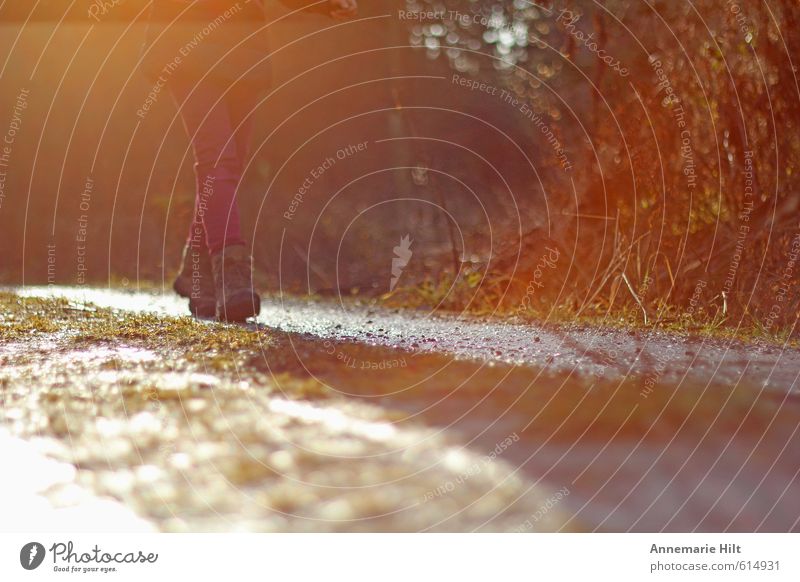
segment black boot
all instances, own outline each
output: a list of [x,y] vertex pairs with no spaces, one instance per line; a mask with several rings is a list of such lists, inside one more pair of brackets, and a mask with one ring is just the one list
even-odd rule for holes
[[219,320],[240,322],[260,313],[260,298],[253,288],[252,275],[252,261],[243,245],[230,245],[218,252],[211,255],[211,263],[216,294],[216,315]]

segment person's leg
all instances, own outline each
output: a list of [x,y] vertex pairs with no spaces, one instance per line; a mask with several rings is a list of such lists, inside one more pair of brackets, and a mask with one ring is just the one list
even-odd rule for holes
[[195,162],[196,196],[194,217],[189,237],[190,246],[196,246],[203,237],[209,253],[218,252],[228,245],[243,244],[239,228],[239,214],[235,195],[240,180],[242,166],[236,141],[233,137],[233,127],[226,98],[220,99],[222,91],[210,83],[197,86],[182,83],[173,79],[170,87],[192,146]]
[[[198,214],[198,208],[195,204],[186,242],[183,253],[181,270],[173,286],[178,295],[197,300],[200,295],[205,294],[197,283],[210,268],[206,268],[206,263],[210,264],[205,255],[209,253],[206,243],[206,234],[202,219]],[[243,83],[239,83],[225,93],[224,97],[234,134],[237,154],[240,162],[240,175],[243,173],[251,138],[252,124],[252,112],[257,100],[257,93]],[[208,310],[205,305],[195,306],[190,302],[193,313],[200,312],[200,316],[208,316]],[[203,273],[198,273],[198,265],[202,269]],[[228,220],[226,215],[226,226]]]
[[195,89],[174,82],[172,90],[191,141],[194,154],[197,191],[195,222],[202,223],[210,259],[214,285],[215,313],[219,319],[241,321],[260,312],[260,299],[252,285],[252,265],[241,238],[236,193],[241,177],[243,164],[236,136],[238,132],[231,113],[239,110],[231,104],[231,96],[212,83]]
[[[189,310],[193,315],[204,318],[213,318],[216,314],[216,295],[210,258],[206,242],[206,233],[202,218],[198,213],[197,196],[195,196],[192,219],[189,229],[188,237],[182,253],[180,269],[173,283],[173,288],[178,295],[189,299]],[[180,84],[174,78],[169,87],[189,137],[193,138],[199,122],[197,120],[203,107],[202,98],[209,96],[199,93],[190,97],[191,87]]]
[[248,163],[253,124],[253,113],[258,100],[258,92],[245,83],[240,82],[233,85],[226,93],[224,98],[233,132],[233,137],[240,165],[240,187],[246,165]]

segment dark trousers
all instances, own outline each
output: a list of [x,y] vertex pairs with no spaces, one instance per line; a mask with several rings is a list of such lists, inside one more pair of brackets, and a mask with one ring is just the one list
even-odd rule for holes
[[246,163],[252,127],[252,113],[258,97],[257,92],[242,82],[227,88],[212,82],[191,83],[180,79],[171,79],[169,85],[191,143],[195,161],[196,193],[194,216],[189,235],[189,243],[192,247],[205,246],[210,253],[217,252],[226,246],[244,243],[240,230],[240,218],[236,195]]

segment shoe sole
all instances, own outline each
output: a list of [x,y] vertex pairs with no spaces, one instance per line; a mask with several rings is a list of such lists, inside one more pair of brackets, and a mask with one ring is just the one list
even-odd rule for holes
[[217,318],[222,321],[235,322],[243,322],[251,317],[257,316],[260,312],[261,303],[260,298],[256,293],[245,297],[235,298],[226,302],[223,307],[217,306]]

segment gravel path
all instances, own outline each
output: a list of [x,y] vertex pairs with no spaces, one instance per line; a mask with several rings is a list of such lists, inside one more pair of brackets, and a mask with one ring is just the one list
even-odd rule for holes
[[[741,343],[681,336],[660,332],[633,332],[580,328],[559,330],[493,321],[478,321],[445,315],[432,315],[421,312],[379,309],[328,302],[266,298],[258,321],[273,329],[292,334],[317,338],[337,343],[356,342],[406,351],[411,355],[428,354],[445,354],[464,360],[546,368],[554,372],[619,379],[630,376],[644,377],[656,373],[664,382],[677,383],[687,380],[711,380],[724,384],[733,384],[744,379],[756,383],[765,383],[772,389],[796,393],[800,388],[793,382],[800,365],[800,350],[767,345],[756,348]],[[127,311],[147,311],[164,315],[186,315],[185,301],[171,294],[128,293],[123,291],[72,287],[30,287],[19,292],[33,296],[60,296]]]
[[[82,486],[120,501],[164,529],[349,530],[469,530],[798,531],[800,527],[800,392],[797,384],[800,362],[797,351],[679,337],[661,333],[551,329],[319,302],[266,300],[259,322],[282,342],[243,384],[200,371],[158,370],[165,354],[110,353],[65,353],[63,361],[31,360],[28,373],[41,373],[35,398],[23,389],[14,410],[35,427],[59,428],[59,420],[36,424],[43,392],[60,394],[61,383],[49,379],[67,360],[87,386],[72,391],[117,398],[119,386],[147,375],[162,407],[127,416],[110,405],[92,410],[93,415],[117,417],[117,424],[87,424],[85,445],[75,444],[60,458],[81,466]],[[26,288],[21,294],[64,297],[115,309],[175,315],[184,313],[185,303],[174,296],[74,288]],[[307,378],[335,394],[322,402],[283,398],[280,383],[284,374]],[[155,443],[144,447],[143,469],[135,469],[130,445],[102,446],[108,436],[148,444],[134,431],[145,431]],[[100,373],[101,361],[143,357],[139,372]],[[148,478],[165,503],[141,494],[140,480]],[[95,466],[108,451],[120,451],[106,472]],[[7,364],[14,359],[13,347],[3,346]],[[51,435],[63,446],[64,435]]]

